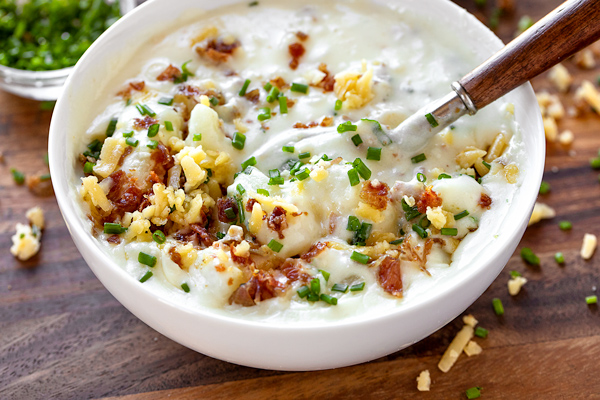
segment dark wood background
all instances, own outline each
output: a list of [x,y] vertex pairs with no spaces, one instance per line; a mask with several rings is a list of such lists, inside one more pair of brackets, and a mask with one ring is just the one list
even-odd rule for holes
[[[549,144],[545,178],[552,186],[551,193],[540,197],[558,211],[557,218],[529,227],[520,246],[530,246],[543,260],[539,269],[526,266],[515,252],[504,272],[469,310],[490,333],[487,339],[478,339],[484,353],[468,358],[463,355],[447,375],[436,369],[440,356],[462,324],[460,318],[410,348],[366,364],[321,372],[287,373],[241,367],[198,354],[158,334],[127,311],[103,287],[83,261],[68,234],[53,196],[36,197],[26,187],[14,185],[9,171],[12,166],[28,174],[48,172],[44,162],[51,111],[42,111],[38,103],[0,92],[0,147],[5,159],[0,165],[0,368],[0,399],[127,397],[133,399],[185,398],[363,398],[464,399],[467,387],[483,386],[483,399],[553,399],[600,398],[600,312],[584,303],[585,296],[599,293],[592,288],[600,285],[600,254],[585,263],[578,255],[584,233],[600,234],[600,185],[597,172],[590,169],[588,159],[596,155],[600,146],[600,117],[589,112],[577,119],[564,119],[559,128],[572,130],[577,138],[570,149]],[[46,211],[47,223],[41,253],[29,262],[21,263],[8,254],[15,223],[25,221],[24,211],[37,204]],[[502,18],[498,33],[506,41],[513,37],[518,19],[526,13],[536,20],[559,4],[558,0],[519,0],[514,12]],[[510,270],[519,270],[529,281],[518,297],[510,298],[506,286]],[[431,393],[417,393],[415,379],[422,369],[430,369],[433,381]],[[600,67],[584,72],[569,62],[565,63],[579,84],[583,78],[596,82]],[[492,14],[494,0],[483,9],[475,8],[473,0],[460,0],[460,4],[484,18]],[[492,311],[491,298],[500,297],[505,304],[505,316],[499,319]],[[554,90],[543,75],[533,82],[536,89]],[[565,219],[573,222],[572,232],[559,231],[557,221]],[[567,264],[559,267],[552,258],[556,251],[563,251]],[[561,99],[571,105],[573,90]]]

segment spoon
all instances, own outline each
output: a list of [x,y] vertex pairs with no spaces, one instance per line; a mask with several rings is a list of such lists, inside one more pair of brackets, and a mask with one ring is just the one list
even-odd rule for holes
[[600,38],[600,0],[570,0],[565,2],[531,27],[482,64],[459,80],[451,85],[453,92],[427,105],[408,118],[388,134],[393,141],[401,145],[408,151],[416,152],[424,147],[429,139],[465,114],[473,115],[479,110],[536,76],[544,72]]

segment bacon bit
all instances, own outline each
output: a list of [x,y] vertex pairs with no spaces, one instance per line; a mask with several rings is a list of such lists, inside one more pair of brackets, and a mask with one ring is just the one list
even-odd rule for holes
[[278,269],[288,278],[290,282],[300,281],[307,282],[310,280],[310,276],[303,272],[301,263],[299,259],[288,258],[284,262]]
[[151,125],[159,123],[157,122],[159,121],[147,115],[143,117],[145,118],[134,118],[134,127],[136,130],[147,129],[151,126]]
[[248,266],[252,265],[253,262],[249,255],[245,257],[235,255],[235,244],[230,245],[230,254],[232,261],[233,261],[241,265],[245,265]]
[[130,155],[133,150],[133,147],[129,146],[127,146],[120,158],[117,164],[119,167],[123,165],[124,162],[126,157]]
[[310,36],[301,31],[297,31],[295,35],[299,40],[304,41]]
[[254,89],[251,91],[246,93],[244,97],[251,102],[255,104],[258,103],[260,97],[260,93],[258,89]]
[[26,176],[26,185],[28,188],[34,195],[42,197],[48,196],[53,194],[53,188],[51,179],[42,180],[40,175],[33,176]]
[[150,171],[150,175],[148,178],[148,179],[152,184],[157,183],[161,183],[162,180],[159,178],[155,171]]
[[386,183],[377,181],[376,184],[369,180],[364,182],[360,194],[360,199],[369,205],[378,210],[385,210],[387,206],[389,199],[389,187]]
[[324,127],[328,127],[333,125],[333,121],[334,121],[332,117],[324,117],[320,124],[320,126]]
[[113,173],[109,176],[113,183],[108,193],[107,197],[112,203],[114,207],[113,215],[114,214],[121,216],[126,212],[133,212],[137,210],[140,204],[144,199],[142,191],[135,185],[135,179],[129,176],[124,171],[120,170]]
[[181,78],[182,74],[181,70],[171,64],[159,75],[155,78],[159,81],[174,81],[177,79]]
[[333,234],[335,230],[337,225],[338,215],[334,213],[331,213],[329,217],[329,233],[332,234]]
[[293,70],[297,69],[297,68],[299,64],[299,60],[305,52],[305,50],[304,46],[300,43],[293,43],[288,46],[288,48],[289,52],[292,57],[292,59],[289,63],[290,68]]
[[240,41],[236,40],[231,43],[227,44],[223,40],[219,38],[210,40],[205,47],[196,47],[196,52],[201,56],[205,56],[207,57],[216,63],[222,63],[227,61],[228,59],[240,45]]
[[234,220],[228,218],[225,212],[226,209],[232,208],[237,216],[238,208],[236,203],[233,199],[228,197],[227,197],[217,199],[218,217],[219,221],[224,222],[230,222]]
[[343,160],[343,158],[341,157],[336,157],[335,159],[331,161],[331,164],[334,165],[341,163]]
[[190,228],[198,237],[199,244],[200,243],[205,246],[208,247],[212,245],[212,243],[216,241],[216,237],[212,237],[208,232],[206,228],[204,227],[199,223],[192,223],[194,224],[190,224]]
[[268,218],[267,223],[268,227],[272,230],[278,233],[280,239],[284,238],[282,231],[288,227],[286,216],[287,213],[286,210],[279,206],[276,206]]
[[377,275],[379,283],[384,290],[390,294],[397,297],[402,297],[403,288],[402,281],[402,277],[401,264],[400,260],[391,257],[386,255],[383,258],[380,263],[378,273]]
[[219,264],[215,266],[215,270],[218,272],[224,272],[226,269],[223,265]]
[[254,204],[259,202],[251,197],[246,204],[245,208],[247,212],[252,212]]
[[109,243],[116,244],[122,243],[121,242],[121,238],[120,236],[115,234],[110,236],[106,239]]
[[156,183],[165,183],[167,178],[167,171],[174,166],[174,162],[173,158],[170,154],[170,150],[159,141],[157,148],[151,153],[150,159],[154,162],[154,166],[151,172],[151,177],[153,172],[158,180]]
[[325,74],[325,76],[318,84],[314,85],[314,86],[322,88],[325,92],[329,92],[334,90],[335,80],[334,75],[333,75],[328,71],[327,66],[326,64],[322,63],[321,63],[318,68],[319,70]]
[[483,193],[482,193],[479,201],[479,205],[483,208],[485,208],[489,209],[490,206],[492,202],[492,199],[487,194]]
[[281,90],[283,89],[287,89],[289,86],[282,77],[278,77],[274,79],[271,79],[269,82],[274,86]]
[[142,210],[151,205],[151,202],[146,194],[144,197],[142,201],[138,207],[137,211],[141,212]]
[[430,238],[425,241],[422,259],[421,266],[420,266],[423,271],[427,271],[426,267],[427,259],[427,258],[430,253],[433,246],[434,242],[435,241]]
[[245,307],[253,306],[258,302],[275,297],[282,288],[282,286],[271,274],[261,270],[247,282],[240,285],[234,292],[229,299],[229,304],[239,304]]
[[174,246],[169,249],[168,253],[172,261],[178,265],[181,268],[183,265],[182,259],[180,253],[177,252],[175,246]]
[[144,90],[145,86],[145,82],[143,81],[139,81],[141,82],[131,82],[127,85],[129,86],[116,94],[124,98],[129,98],[131,95],[131,93],[134,89],[136,91],[140,91]]
[[314,244],[313,244],[308,251],[300,257],[308,263],[312,262],[313,259],[321,253],[327,248],[327,242],[318,242]]
[[295,101],[289,98],[287,100],[287,106],[288,108],[292,108],[295,104]]
[[442,205],[442,200],[440,196],[434,191],[433,191],[431,187],[427,187],[425,191],[421,195],[417,202],[418,211],[423,214],[426,213],[427,207],[433,208],[438,207]]
[[230,277],[228,281],[228,285],[231,286],[233,283],[233,278]]
[[179,87],[180,92],[185,96],[188,97],[193,97],[201,94],[201,90],[197,87],[190,85],[183,85]]
[[293,125],[293,128],[300,129],[307,129],[319,126],[319,123],[312,121],[307,124],[302,123],[298,122]]

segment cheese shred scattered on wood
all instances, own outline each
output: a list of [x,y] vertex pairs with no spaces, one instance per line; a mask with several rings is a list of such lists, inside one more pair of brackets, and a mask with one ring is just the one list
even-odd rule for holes
[[471,340],[467,344],[464,349],[465,354],[469,357],[480,354],[482,352],[482,348],[475,342]]
[[556,213],[554,209],[545,204],[536,202],[528,224],[530,226],[544,219],[550,219],[555,217]]
[[473,338],[474,332],[474,327],[467,325],[465,325],[452,341],[439,362],[438,367],[441,371],[445,373],[449,371],[457,360],[459,356],[463,351],[469,341]]
[[520,291],[523,286],[527,283],[527,279],[521,276],[517,276],[510,279],[507,284],[509,293],[512,296],[516,296]]
[[421,372],[417,378],[417,387],[418,391],[430,391],[431,382],[430,373],[428,370],[425,370]]
[[586,233],[584,236],[581,251],[580,253],[582,258],[585,260],[589,260],[594,253],[597,246],[597,237],[592,234]]

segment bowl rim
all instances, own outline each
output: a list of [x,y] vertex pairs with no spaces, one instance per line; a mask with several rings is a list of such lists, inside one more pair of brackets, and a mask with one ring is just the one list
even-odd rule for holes
[[[71,235],[82,240],[95,257],[104,261],[104,268],[109,268],[111,274],[118,276],[122,283],[131,291],[153,297],[180,312],[198,318],[206,318],[230,324],[249,326],[255,328],[282,331],[303,331],[326,330],[331,328],[348,327],[367,324],[374,321],[384,322],[404,314],[416,312],[438,302],[472,282],[488,267],[490,262],[482,261],[482,266],[465,271],[452,287],[447,285],[434,294],[394,310],[372,316],[364,315],[359,318],[354,317],[333,321],[322,321],[313,325],[289,325],[239,318],[225,315],[211,308],[193,308],[156,293],[146,286],[137,284],[137,279],[130,275],[102,250],[96,240],[85,228],[73,207],[78,205],[72,199],[65,173],[61,170],[60,153],[65,151],[61,138],[65,139],[67,130],[61,128],[60,116],[66,112],[68,95],[59,98],[52,117],[49,139],[49,150],[50,168],[58,204]],[[536,132],[528,133],[537,135],[541,145],[537,153],[541,161],[535,165],[535,170],[527,171],[527,176],[518,191],[521,202],[518,207],[511,205],[508,212],[515,221],[516,230],[509,235],[502,235],[486,255],[486,260],[492,260],[503,252],[519,234],[520,227],[527,222],[536,199],[539,185],[524,185],[526,180],[530,183],[541,182],[544,168],[545,144],[541,114],[535,116]],[[126,25],[134,17],[173,0],[154,0],[148,1],[120,19],[97,39],[79,61],[65,83],[65,88],[69,88],[76,76],[84,73],[85,66],[93,60],[96,47],[125,29]],[[502,41],[471,14],[467,13],[463,8],[447,0],[426,0],[466,14],[471,26],[476,26],[479,31],[487,30],[486,39],[494,43],[498,49],[503,45]],[[527,83],[516,90],[535,108],[539,109],[531,84]],[[245,0],[229,0],[216,7],[221,8]],[[402,0],[415,3],[420,0]],[[377,3],[379,0],[369,0]]]

